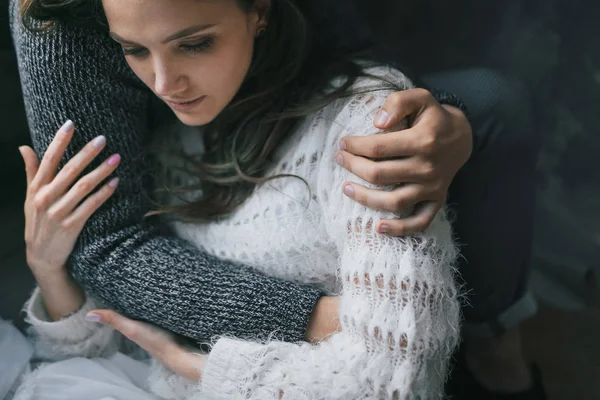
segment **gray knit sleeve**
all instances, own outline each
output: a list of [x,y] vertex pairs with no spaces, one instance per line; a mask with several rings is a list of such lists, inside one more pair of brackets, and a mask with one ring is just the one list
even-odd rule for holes
[[216,335],[228,334],[242,338],[264,337],[274,332],[284,341],[298,341],[304,338],[309,316],[322,293],[315,289],[261,275],[248,268],[237,266],[202,253],[177,237],[161,235],[158,225],[141,221],[151,205],[144,194],[149,161],[142,151],[147,137],[151,93],[131,73],[119,49],[103,31],[64,24],[51,33],[36,34],[22,26],[18,10],[18,0],[11,0],[11,27],[19,64],[24,98],[33,144],[38,155],[42,155],[60,125],[69,118],[75,122],[76,132],[65,159],[72,157],[84,144],[99,135],[107,136],[107,149],[104,156],[114,153],[122,154],[122,163],[117,172],[121,182],[113,198],[88,221],[69,263],[72,274],[91,295],[112,308],[133,318],[148,321],[187,337],[204,341]]

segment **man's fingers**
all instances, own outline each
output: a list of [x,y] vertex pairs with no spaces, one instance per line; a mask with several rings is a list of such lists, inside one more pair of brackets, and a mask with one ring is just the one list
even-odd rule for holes
[[347,152],[340,151],[336,156],[336,163],[360,178],[374,185],[385,185],[416,182],[424,182],[435,178],[436,174],[435,164],[434,166],[431,161],[426,161],[420,160],[414,157],[382,161],[373,161],[364,157],[356,156]]
[[417,130],[407,129],[398,131],[365,136],[348,136],[343,138],[340,143],[340,148],[352,154],[369,158],[376,159],[396,158],[408,156],[412,156],[420,152],[422,145],[422,134]]
[[40,165],[37,173],[32,183],[35,186],[47,183],[51,181],[56,173],[61,160],[74,132],[74,126],[73,122],[69,120],[59,129],[55,137],[46,151]]
[[356,183],[347,182],[343,186],[343,190],[345,195],[368,208],[380,211],[401,214],[411,210],[417,204],[429,200],[431,193],[425,191],[422,185],[414,184],[404,185],[391,191],[387,191],[379,189],[371,189]]
[[417,209],[413,215],[407,218],[381,221],[378,224],[376,228],[378,233],[399,237],[422,232],[427,229],[437,214],[441,207],[441,203],[437,202],[426,202],[418,205]]
[[374,122],[375,126],[380,129],[389,129],[409,116],[416,115],[421,110],[430,105],[433,100],[431,93],[424,89],[410,89],[393,93],[389,95],[381,110],[377,115]]
[[400,214],[412,209],[416,204],[422,202],[426,195],[420,185],[413,184],[400,187],[392,191],[386,191],[379,189],[370,189],[358,184],[349,182],[344,184],[343,189],[345,195],[368,208],[380,211],[389,212]]
[[29,186],[33,180],[38,170],[40,164],[36,154],[32,148],[28,146],[20,146],[19,149],[25,164],[26,172],[27,185]]

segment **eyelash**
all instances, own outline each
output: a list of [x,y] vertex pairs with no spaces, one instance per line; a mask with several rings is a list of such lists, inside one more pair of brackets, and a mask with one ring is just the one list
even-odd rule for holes
[[[190,44],[183,44],[178,47],[183,51],[189,53],[200,53],[206,51],[212,47],[215,41],[214,36],[204,38],[202,41],[196,43]],[[148,50],[142,47],[138,48],[128,49],[122,47],[123,54],[126,56],[130,56],[139,57],[144,55]]]

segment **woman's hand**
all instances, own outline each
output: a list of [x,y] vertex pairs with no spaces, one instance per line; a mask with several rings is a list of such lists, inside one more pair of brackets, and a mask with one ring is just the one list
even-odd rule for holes
[[370,190],[356,183],[345,183],[343,189],[345,194],[369,208],[401,214],[414,207],[415,211],[410,217],[388,221],[381,221],[376,228],[378,232],[394,236],[402,236],[426,230],[446,200],[448,189],[457,172],[469,158],[472,150],[472,129],[464,113],[457,108],[439,104],[428,91],[421,89],[412,89],[391,94],[376,118],[375,126],[382,130],[392,129],[406,118],[412,123],[409,129],[379,135],[344,138],[341,142],[338,163],[351,172],[372,184],[381,185],[401,185],[393,191]]
[[55,321],[70,313],[77,311],[84,301],[84,294],[77,284],[71,279],[66,270],[66,262],[74,247],[82,228],[90,216],[114,193],[118,180],[114,178],[94,193],[90,194],[118,167],[120,159],[118,155],[114,155],[93,171],[80,178],[81,173],[102,150],[105,145],[105,137],[98,137],[76,155],[57,173],[60,162],[74,132],[73,122],[68,121],[59,130],[40,163],[34,151],[28,145],[19,148],[25,162],[27,181],[27,191],[24,209],[25,215],[25,237],[27,262],[39,286],[49,315]]
[[101,136],[95,139],[87,145],[76,155],[57,173],[60,161],[74,133],[73,123],[69,120],[59,130],[40,163],[34,151],[29,146],[24,146],[19,149],[25,162],[27,179],[27,192],[24,210],[26,222],[25,235],[27,261],[36,279],[61,273],[83,227],[90,216],[113,194],[118,183],[116,178],[105,184],[95,194],[89,195],[118,167],[120,160],[119,155],[113,155],[99,167],[83,177],[79,177],[86,167],[98,156],[105,146],[106,139]]
[[126,337],[137,344],[165,366],[178,375],[193,382],[197,382],[201,379],[201,375],[206,361],[206,355],[191,352],[176,342],[174,335],[162,329],[150,324],[129,319],[111,310],[94,310],[86,315],[86,320],[105,324],[120,332]]

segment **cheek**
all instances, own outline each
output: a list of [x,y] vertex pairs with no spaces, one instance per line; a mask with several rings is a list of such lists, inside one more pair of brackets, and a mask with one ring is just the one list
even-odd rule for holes
[[218,52],[214,54],[214,60],[206,64],[207,70],[204,71],[204,76],[200,77],[209,87],[211,94],[217,98],[219,103],[229,103],[238,91],[246,76],[252,60],[253,46],[253,42],[249,42],[238,41],[237,43],[225,46]]
[[148,87],[153,90],[153,72],[149,61],[140,60],[136,60],[132,58],[126,58],[127,63],[136,76]]

